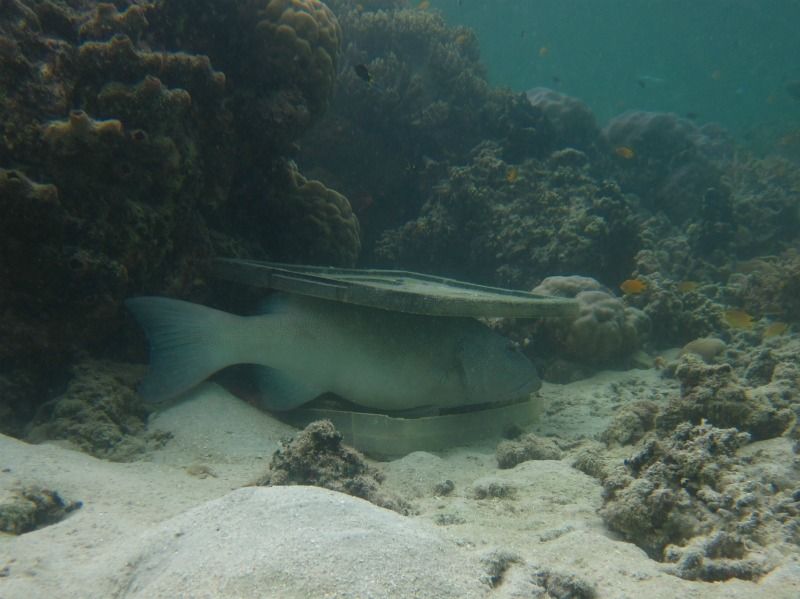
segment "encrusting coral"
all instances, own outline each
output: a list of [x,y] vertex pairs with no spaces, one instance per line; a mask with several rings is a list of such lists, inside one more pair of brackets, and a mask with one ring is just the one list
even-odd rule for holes
[[343,444],[343,437],[327,419],[311,423],[273,455],[269,472],[255,482],[256,485],[296,485],[301,484],[318,486],[362,498],[385,508],[408,514],[411,508],[409,504],[401,499],[382,492],[379,487],[383,479],[382,474],[367,464],[359,452]]

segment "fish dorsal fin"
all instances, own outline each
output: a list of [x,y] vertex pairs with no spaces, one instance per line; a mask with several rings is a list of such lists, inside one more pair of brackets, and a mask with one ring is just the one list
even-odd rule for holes
[[327,391],[327,389],[318,388],[306,381],[288,374],[280,370],[260,365],[254,367],[256,382],[260,396],[259,401],[263,408],[274,411],[283,411],[292,409],[310,401]]

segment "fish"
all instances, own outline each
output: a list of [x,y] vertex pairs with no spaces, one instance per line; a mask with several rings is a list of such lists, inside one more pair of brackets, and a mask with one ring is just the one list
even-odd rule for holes
[[260,407],[272,411],[291,410],[329,391],[365,408],[389,412],[414,408],[444,408],[524,399],[542,385],[535,368],[529,359],[511,345],[510,341],[473,318],[408,314],[291,294],[275,293],[254,316],[240,316],[198,304],[162,297],[135,297],[124,302],[144,330],[150,346],[150,366],[138,390],[145,400],[159,402],[177,397],[228,366],[247,363],[256,373]]
[[659,77],[654,76],[644,74],[646,75],[639,75],[637,78],[637,83],[641,88],[652,87],[657,87],[662,86],[666,84],[666,80]]
[[635,295],[639,294],[643,292],[647,289],[647,283],[639,279],[629,279],[624,281],[620,284],[620,288],[624,294],[629,295]]
[[627,146],[619,146],[614,148],[614,154],[624,159],[629,160],[635,158],[635,151],[631,148]]
[[625,294],[634,295],[639,294],[647,290],[648,286],[646,282],[642,280],[638,279],[627,279],[621,283],[619,287]]
[[768,325],[765,329],[763,333],[763,338],[766,339],[774,337],[783,335],[789,329],[789,325],[787,323],[779,321],[775,321]]
[[372,83],[372,76],[369,71],[365,64],[358,64],[353,67],[354,71],[359,78],[370,84]]
[[505,179],[507,183],[512,184],[517,181],[519,176],[519,172],[518,168],[514,167],[509,167],[506,172]]
[[700,283],[696,281],[686,280],[678,283],[677,286],[677,290],[682,293],[687,293],[692,292],[699,288]]
[[543,46],[539,48],[538,53],[539,57],[545,57],[549,54],[550,50],[547,46]]
[[422,11],[427,10],[429,9],[431,5],[429,1],[430,0],[421,0],[417,6],[417,9]]
[[745,330],[749,330],[753,328],[753,317],[748,313],[742,310],[736,309],[728,309],[723,312],[723,319],[731,328]]

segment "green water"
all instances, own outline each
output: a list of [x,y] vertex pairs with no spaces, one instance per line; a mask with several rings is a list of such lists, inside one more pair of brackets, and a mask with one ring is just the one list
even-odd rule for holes
[[478,33],[482,56],[493,82],[521,91],[538,86],[551,87],[585,100],[593,109],[601,125],[610,117],[629,109],[669,111],[693,117],[699,122],[717,121],[741,139],[764,149],[800,129],[800,101],[791,97],[785,89],[786,81],[800,79],[800,0],[431,0],[431,9],[440,9],[450,23],[467,25]]

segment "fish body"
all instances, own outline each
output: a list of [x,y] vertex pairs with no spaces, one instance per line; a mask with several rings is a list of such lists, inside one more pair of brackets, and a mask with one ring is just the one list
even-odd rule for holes
[[629,295],[637,295],[642,293],[647,290],[647,283],[639,279],[627,279],[620,284],[620,288],[624,294]]
[[614,148],[615,155],[627,160],[633,159],[635,156],[635,152],[632,148],[625,146],[619,146]]
[[523,398],[541,386],[534,367],[526,357],[510,347],[509,341],[473,319],[412,315],[281,293],[268,303],[264,313],[254,316],[239,316],[192,303],[157,297],[141,297],[125,302],[143,327],[150,342],[151,367],[139,390],[146,399],[159,402],[187,391],[217,371],[235,364],[256,364],[263,407],[270,410],[288,410],[307,402],[328,391],[367,408],[390,411],[424,407],[451,407]]
[[357,76],[368,84],[372,83],[372,76],[365,64],[358,64],[353,67],[355,72]]

